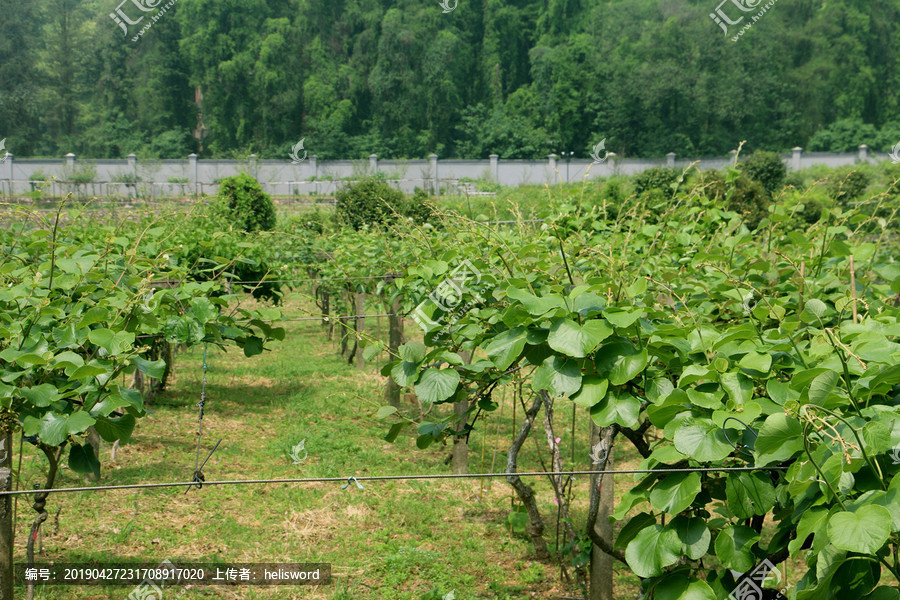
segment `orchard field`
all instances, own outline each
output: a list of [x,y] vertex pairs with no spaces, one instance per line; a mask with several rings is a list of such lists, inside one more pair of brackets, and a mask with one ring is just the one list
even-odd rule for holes
[[[229,179],[220,195],[173,211],[103,208],[69,198],[55,206],[4,205],[0,217],[0,391],[5,459],[13,490],[190,481],[201,471],[206,481],[335,478],[345,481],[111,490],[15,496],[13,562],[330,562],[334,584],[316,587],[180,587],[164,598],[359,598],[415,600],[615,597],[666,600],[758,598],[891,600],[900,596],[900,344],[900,168],[892,165],[786,173],[778,156],[757,152],[722,172],[654,169],[634,177],[584,181],[580,185],[505,189],[492,199],[406,196],[375,179],[342,189],[333,208],[279,210],[249,175]],[[16,588],[16,598],[127,598],[131,588],[37,586]],[[365,476],[503,473],[501,477],[372,481]],[[640,471],[568,476],[562,471]]]

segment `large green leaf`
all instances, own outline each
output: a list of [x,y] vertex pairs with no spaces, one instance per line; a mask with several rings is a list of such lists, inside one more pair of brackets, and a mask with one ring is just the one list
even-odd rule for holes
[[494,337],[485,347],[485,351],[495,366],[501,370],[506,370],[519,358],[526,344],[527,338],[527,332],[526,328],[521,326],[506,331]]
[[675,473],[666,476],[657,483],[650,491],[650,502],[654,509],[674,515],[686,510],[694,500],[700,491],[700,475],[696,473]]
[[866,505],[859,508],[854,512],[846,511],[838,512],[832,515],[828,522],[827,531],[830,540],[833,545],[844,550],[866,554],[874,554],[883,547],[891,533],[892,519],[890,512],[882,506],[876,505]]
[[590,408],[602,401],[607,394],[608,386],[608,379],[602,377],[592,376],[583,377],[581,389],[571,398],[574,403],[587,408]]
[[108,442],[114,442],[120,440],[126,440],[130,438],[136,424],[135,416],[128,414],[114,418],[103,416],[96,417],[96,422],[94,426],[101,438]]
[[840,375],[834,371],[826,371],[813,379],[810,385],[808,394],[810,403],[818,405],[823,405],[835,389],[840,379]]
[[783,413],[776,413],[769,416],[761,428],[754,448],[758,466],[766,466],[772,463],[786,460],[803,449],[802,434],[802,428],[798,420]]
[[40,420],[38,432],[41,441],[46,444],[52,446],[58,446],[68,437],[67,417],[53,412],[48,412]]
[[752,546],[759,541],[759,534],[749,527],[728,525],[719,532],[715,542],[715,548],[716,554],[723,566],[741,572],[745,572],[751,569],[755,563],[755,558],[752,551]]
[[614,390],[609,390],[605,397],[591,408],[590,415],[595,424],[601,427],[606,427],[614,423],[631,428],[637,425],[641,406],[640,400],[627,392]]
[[759,515],[765,515],[774,507],[776,494],[775,489],[767,473],[757,472],[742,472],[738,473],[728,473],[726,480],[726,493],[728,507],[736,517],[744,519]]
[[166,365],[165,360],[161,359],[154,361],[149,361],[139,357],[134,357],[133,360],[139,371],[151,378],[162,379],[165,373]]
[[563,354],[576,358],[583,358],[594,351],[604,339],[613,333],[613,329],[601,320],[590,320],[582,326],[569,318],[559,318],[552,324],[548,339],[550,347]]
[[89,444],[82,445],[74,444],[70,447],[68,465],[71,470],[77,473],[86,474],[92,474],[99,479],[100,476],[100,463],[94,452],[93,447]]
[[576,360],[567,358],[557,355],[551,355],[535,371],[532,380],[532,388],[536,391],[546,390],[554,397],[573,395],[581,388],[582,376],[579,364]]
[[68,434],[77,434],[86,430],[95,424],[95,419],[86,410],[81,410],[74,413],[68,417],[66,426]]
[[716,600],[716,595],[712,588],[705,581],[685,578],[683,574],[674,574],[659,582],[655,587],[653,596],[654,600]]
[[675,529],[682,544],[682,552],[693,560],[698,560],[705,556],[709,549],[711,541],[711,536],[710,531],[704,519],[700,517],[694,517],[678,516],[672,520],[670,527]]
[[664,528],[658,525],[652,525],[639,532],[626,547],[625,554],[626,561],[637,576],[642,577],[654,577],[660,575],[664,567],[675,563],[679,558],[681,551],[681,542],[676,531],[668,527]]
[[729,444],[722,429],[716,426],[711,420],[703,418],[692,418],[685,421],[677,430],[674,437],[674,443],[677,450],[683,454],[690,456],[699,462],[720,462],[733,452],[734,448]]
[[55,386],[50,384],[42,384],[37,386],[28,388],[21,388],[20,393],[28,402],[37,407],[47,407],[60,398],[61,396]]
[[644,369],[648,363],[648,354],[646,348],[636,354],[622,356],[617,359],[612,368],[609,375],[609,380],[612,385],[621,385],[637,377]]
[[460,377],[459,372],[455,369],[443,369],[429,368],[424,371],[415,385],[415,392],[418,398],[424,403],[435,403],[442,402],[453,396],[460,382]]
[[108,355],[117,355],[131,348],[135,338],[134,333],[123,331],[116,332],[110,329],[104,328],[100,328],[91,331],[87,337],[90,341],[103,349]]

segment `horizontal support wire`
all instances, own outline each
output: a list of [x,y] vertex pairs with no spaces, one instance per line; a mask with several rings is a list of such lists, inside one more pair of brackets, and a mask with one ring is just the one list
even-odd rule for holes
[[[353,477],[356,481],[425,480],[458,479],[475,479],[509,477],[533,477],[575,475],[604,475],[711,472],[781,471],[788,467],[721,467],[719,468],[694,468],[610,470],[594,471],[590,470],[549,472],[449,474],[367,476]],[[196,481],[184,482],[147,483],[119,485],[9,491],[0,491],[0,496],[7,496],[33,494],[38,492],[42,494],[74,492],[90,492],[132,489],[145,489],[196,486]],[[319,478],[269,479],[207,481],[203,481],[203,486],[224,485],[247,485],[320,483],[347,482],[351,477],[325,477]]]

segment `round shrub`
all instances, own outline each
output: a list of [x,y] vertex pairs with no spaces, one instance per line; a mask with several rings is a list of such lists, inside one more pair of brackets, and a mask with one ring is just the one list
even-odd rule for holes
[[676,170],[672,168],[662,167],[656,167],[644,171],[634,176],[633,181],[634,188],[636,193],[641,194],[646,191],[653,190],[662,190],[667,196],[671,191],[671,186],[678,178],[680,173]]
[[236,229],[248,232],[273,230],[276,224],[276,215],[275,208],[270,196],[264,192],[258,181],[246,173],[223,179],[220,185],[218,197],[227,211],[231,222]]
[[774,152],[756,151],[749,156],[742,164],[742,172],[753,181],[759,182],[770,196],[774,196],[784,183],[787,175],[787,168],[780,155]]
[[336,214],[339,222],[358,230],[365,225],[371,225],[384,224],[393,221],[393,212],[390,207],[399,212],[405,203],[405,197],[403,193],[384,182],[374,178],[370,178],[340,189],[336,192]]
[[412,219],[419,224],[431,219],[432,213],[426,202],[430,198],[425,191],[418,189],[412,197],[407,197],[404,193],[377,179],[371,178],[340,189],[336,194],[336,215],[338,222],[358,230],[365,225],[387,225],[396,222],[398,216]]

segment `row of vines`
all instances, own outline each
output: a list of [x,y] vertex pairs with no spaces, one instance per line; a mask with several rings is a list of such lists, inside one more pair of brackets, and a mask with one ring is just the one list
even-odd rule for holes
[[[483,413],[497,408],[491,396],[504,385],[519,389],[525,419],[509,451],[508,478],[518,494],[537,558],[549,559],[544,523],[531,489],[515,476],[517,452],[542,415],[555,472],[561,461],[552,415],[573,403],[588,409],[595,428],[591,466],[602,471],[615,444],[631,444],[643,459],[640,468],[655,471],[638,476],[612,515],[618,535],[609,540],[596,525],[600,476],[594,476],[587,523],[575,524],[567,511],[566,481],[553,480],[573,566],[581,579],[592,543],[640,577],[644,597],[663,600],[726,598],[739,591],[756,565],[801,561],[806,567],[783,593],[799,600],[835,598],[897,599],[900,576],[900,458],[900,270],[896,187],[857,203],[808,210],[801,194],[778,194],[763,206],[736,205],[733,198],[754,186],[737,165],[717,177],[686,173],[616,203],[596,202],[580,193],[547,194],[547,218],[536,224],[513,211],[513,223],[498,225],[483,217],[438,210],[411,215],[392,205],[389,188],[369,192],[377,218],[335,231],[318,213],[295,219],[267,259],[306,283],[324,325],[369,358],[388,350],[386,402],[377,416],[389,422],[388,440],[414,429],[419,449],[447,439],[464,440]],[[422,332],[382,341],[359,329],[362,296],[375,311],[411,317]],[[396,400],[402,389],[411,389],[423,406],[453,404],[445,418],[426,421],[405,416]]]
[[[139,217],[111,223],[93,220],[83,208],[45,213],[8,209],[0,235],[0,401],[5,449],[11,449],[13,431],[45,453],[49,466],[45,488],[51,488],[62,460],[75,472],[98,476],[101,462],[90,437],[126,442],[147,408],[148,394],[174,368],[176,348],[213,345],[254,356],[284,336],[280,310],[264,304],[279,301],[289,289],[308,296],[309,318],[321,319],[325,334],[339,337],[343,356],[359,365],[383,356],[384,404],[376,416],[386,422],[388,442],[412,431],[420,450],[450,440],[454,449],[453,470],[465,471],[465,439],[497,405],[494,394],[513,388],[523,416],[508,453],[506,472],[522,506],[519,517],[540,560],[551,560],[544,521],[532,488],[516,475],[518,451],[542,428],[554,471],[563,470],[555,415],[574,405],[587,409],[593,429],[590,462],[594,470],[604,470],[617,445],[628,444],[642,457],[642,470],[609,518],[616,523],[614,538],[598,522],[603,475],[593,476],[586,520],[579,524],[570,513],[571,481],[552,477],[569,564],[578,583],[586,584],[592,547],[640,577],[644,597],[660,600],[729,598],[757,565],[801,561],[806,567],[784,593],[797,600],[840,598],[897,599],[900,576],[900,407],[900,280],[897,185],[858,204],[841,204],[810,211],[801,194],[780,193],[748,179],[737,165],[723,174],[665,174],[620,197],[573,191],[546,192],[540,221],[503,206],[506,220],[434,205],[422,194],[409,198],[376,181],[340,192],[335,218],[315,212],[277,222],[271,203],[248,175],[225,184],[224,201],[176,220]],[[452,410],[413,416],[400,405],[405,389],[425,408],[451,404]],[[365,330],[365,314],[387,314],[390,325],[386,340]],[[34,533],[46,518],[46,495],[36,494]],[[0,462],[6,488],[11,490],[12,464]],[[9,513],[8,497],[0,506],[0,520]],[[11,562],[12,539],[0,558]]]

